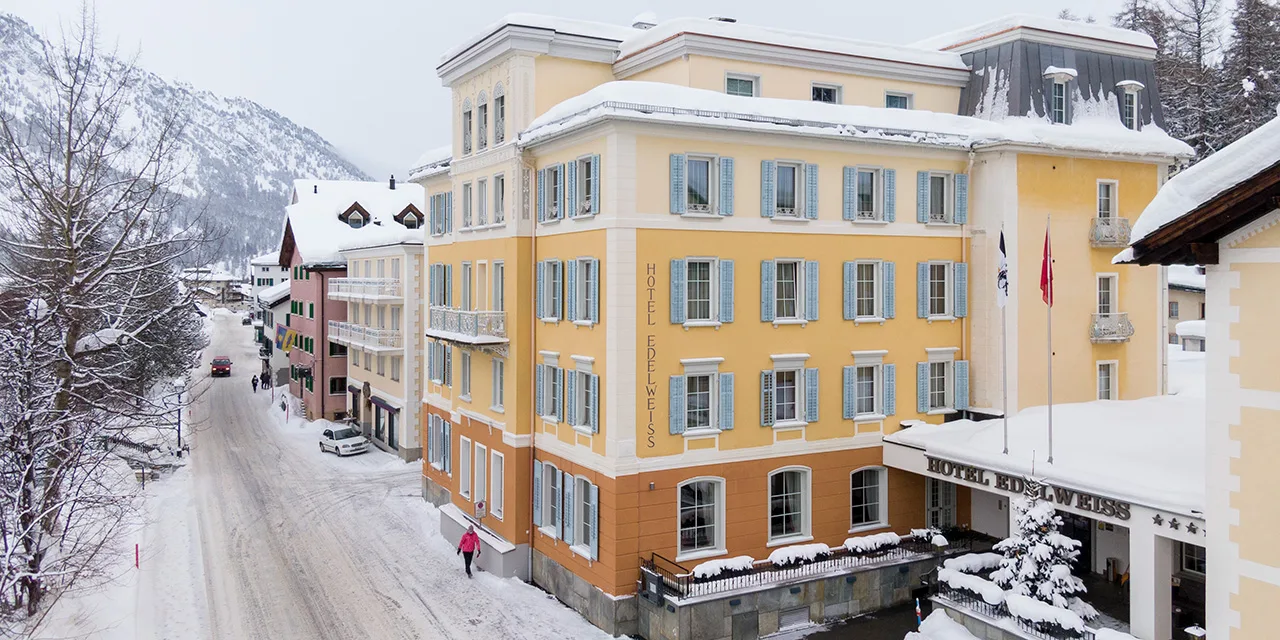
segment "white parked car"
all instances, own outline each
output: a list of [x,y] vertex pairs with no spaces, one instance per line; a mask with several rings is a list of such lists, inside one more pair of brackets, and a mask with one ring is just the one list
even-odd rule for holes
[[319,444],[321,452],[331,451],[339,456],[351,455],[366,452],[369,447],[369,440],[354,428],[324,429]]

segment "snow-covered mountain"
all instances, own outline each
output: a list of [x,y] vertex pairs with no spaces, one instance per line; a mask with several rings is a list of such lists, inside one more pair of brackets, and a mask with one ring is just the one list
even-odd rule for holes
[[[315,132],[266,107],[244,98],[227,98],[180,83],[171,82],[143,71],[131,122],[153,122],[173,104],[180,105],[189,123],[182,138],[179,165],[187,167],[180,191],[196,206],[207,206],[207,215],[227,230],[222,252],[229,268],[237,271],[247,268],[247,258],[275,249],[280,237],[283,213],[293,178],[338,179],[369,179],[366,175]],[[38,117],[50,89],[48,81],[39,70],[44,41],[30,25],[15,16],[0,12],[0,109],[20,117]],[[7,177],[0,175],[0,189]]]

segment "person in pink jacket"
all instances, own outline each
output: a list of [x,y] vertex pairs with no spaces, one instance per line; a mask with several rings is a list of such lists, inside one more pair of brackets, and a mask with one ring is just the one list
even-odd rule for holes
[[467,530],[462,536],[458,548],[458,553],[463,555],[466,574],[469,578],[472,577],[471,566],[473,559],[473,555],[478,558],[480,554],[480,541],[478,535],[475,531],[474,526],[468,526]]

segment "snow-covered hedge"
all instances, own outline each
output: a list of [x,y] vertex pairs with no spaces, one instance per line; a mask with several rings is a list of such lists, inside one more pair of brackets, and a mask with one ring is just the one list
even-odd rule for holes
[[746,555],[731,558],[706,561],[695,566],[692,573],[696,580],[705,580],[720,577],[730,577],[748,572],[753,568],[754,559]]
[[901,540],[900,536],[892,532],[886,532],[864,536],[846,538],[843,544],[845,549],[852,553],[865,553],[878,550],[882,548],[894,546],[898,545]]
[[940,547],[946,547],[950,542],[942,535],[941,530],[934,528],[925,528],[923,529],[911,529],[911,537],[918,539],[928,541],[935,546]]
[[967,574],[954,569],[943,568],[938,570],[938,580],[948,585],[954,589],[961,589],[979,595],[987,604],[998,605],[1006,601],[1006,594],[998,585],[979,576]]
[[1083,619],[1077,614],[1065,608],[1056,607],[1031,597],[1012,593],[1006,593],[1005,598],[1006,607],[1012,615],[1023,620],[1034,623],[1050,623],[1069,631],[1083,632],[1085,625]]
[[778,548],[771,553],[768,559],[775,567],[784,567],[811,563],[829,559],[832,554],[829,546],[822,543],[809,543]]
[[947,559],[943,563],[943,567],[966,573],[978,573],[1000,567],[1003,556],[999,553],[972,553]]

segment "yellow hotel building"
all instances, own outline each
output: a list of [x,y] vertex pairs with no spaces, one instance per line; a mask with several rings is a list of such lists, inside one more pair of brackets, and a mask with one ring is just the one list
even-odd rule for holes
[[[1045,403],[1045,311],[1037,285],[1046,218],[1052,214],[1058,290],[1054,327],[1056,403],[1154,395],[1162,386],[1161,272],[1111,265],[1110,257],[1128,242],[1128,220],[1153,197],[1168,166],[1190,149],[1161,132],[1149,39],[1127,31],[1051,20],[1007,20],[908,47],[799,34],[718,19],[639,20],[631,27],[513,14],[443,55],[437,72],[453,96],[452,149],[420,163],[409,178],[427,189],[425,370],[422,390],[423,496],[442,507],[442,532],[454,538],[472,521],[481,524],[485,570],[530,579],[607,631],[657,637],[705,637],[686,628],[661,631],[637,598],[642,563],[664,563],[686,572],[705,561],[745,555],[760,561],[778,549],[811,541],[836,546],[851,535],[970,525],[969,489],[883,465],[880,440],[905,422],[995,416],[1001,405],[1001,317],[995,306],[996,248],[1003,228],[1011,274],[1007,312],[1009,411]],[[760,635],[785,626],[777,611],[743,621]],[[857,612],[817,602],[807,615],[819,620]],[[879,603],[906,599],[897,588]]]

